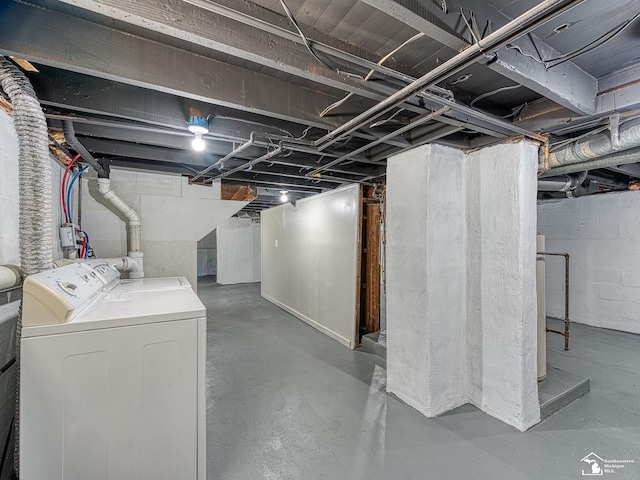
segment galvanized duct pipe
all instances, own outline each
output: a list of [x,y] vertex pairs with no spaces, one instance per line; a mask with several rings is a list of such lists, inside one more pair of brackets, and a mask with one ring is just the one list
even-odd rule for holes
[[[612,125],[611,132],[598,134],[576,141],[565,147],[550,153],[549,158],[550,174],[555,175],[559,168],[577,165],[577,171],[585,170],[585,165],[594,160],[613,154],[635,148],[640,147],[640,118],[629,122],[618,129],[617,124]],[[591,169],[604,167],[589,167]],[[562,173],[567,173],[565,168]],[[615,165],[625,163],[621,162]]]
[[538,191],[551,192],[570,192],[576,190],[585,180],[587,176],[587,172],[585,171],[578,175],[565,175],[538,179]]
[[606,155],[593,160],[579,163],[574,163],[553,168],[542,175],[541,179],[550,176],[573,173],[586,170],[592,170],[639,162],[640,162],[640,148],[633,148],[628,150]]
[[19,193],[20,197],[19,218],[19,234],[21,267],[25,275],[31,275],[53,267],[52,248],[52,193],[51,167],[49,157],[47,127],[45,118],[35,93],[26,76],[8,60],[2,56],[0,60],[0,85],[12,102],[14,110],[13,119],[18,138],[19,148]]
[[[10,98],[13,106],[13,120],[18,139],[19,152],[18,156],[19,168],[19,246],[21,267],[25,276],[41,272],[53,267],[52,240],[52,190],[51,167],[49,156],[47,124],[35,92],[26,76],[5,57],[0,57],[0,86]],[[19,474],[19,401],[20,379],[19,372],[22,304],[21,304],[16,329],[17,342],[16,361],[16,409],[14,427],[15,448],[14,453],[14,469]]]

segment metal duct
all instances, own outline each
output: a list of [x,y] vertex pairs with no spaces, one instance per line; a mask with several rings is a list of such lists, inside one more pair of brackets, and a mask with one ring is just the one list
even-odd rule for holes
[[[0,85],[9,97],[13,105],[13,122],[18,137],[19,153],[18,157],[19,167],[19,245],[21,268],[25,276],[41,272],[53,267],[52,238],[52,183],[48,144],[48,134],[46,120],[34,90],[26,76],[5,57],[0,57]],[[17,366],[16,393],[16,410],[14,426],[15,449],[14,454],[14,467],[17,474],[19,470],[19,378],[20,344],[22,320],[21,316],[22,308],[21,304],[16,330],[17,340],[16,362]]]
[[[586,170],[584,166],[593,160],[630,149],[640,147],[640,118],[627,123],[619,129],[616,123],[612,125],[610,134],[604,133],[598,134],[576,141],[561,149],[550,153],[549,158],[549,164],[552,174],[556,174],[558,168],[579,165],[574,171]],[[568,173],[568,169],[563,168],[562,173]],[[609,164],[609,166],[625,163],[621,162],[616,164]],[[604,167],[588,167],[591,169]]]
[[605,168],[632,163],[640,162],[640,148],[632,148],[632,149],[603,156],[594,160],[579,163],[575,163],[558,167],[555,167],[541,176],[541,178],[545,178],[549,176],[553,176],[561,174],[567,174],[587,170],[593,170],[601,168]]

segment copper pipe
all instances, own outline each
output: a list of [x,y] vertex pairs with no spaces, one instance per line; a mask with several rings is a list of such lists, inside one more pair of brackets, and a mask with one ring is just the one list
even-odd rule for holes
[[548,328],[546,328],[546,332],[556,333],[564,336],[565,341],[564,350],[569,351],[570,326],[569,311],[569,280],[570,278],[569,273],[570,255],[567,253],[559,253],[537,252],[538,255],[551,256],[561,256],[565,258],[565,307],[564,324],[565,326],[564,331],[559,331]]

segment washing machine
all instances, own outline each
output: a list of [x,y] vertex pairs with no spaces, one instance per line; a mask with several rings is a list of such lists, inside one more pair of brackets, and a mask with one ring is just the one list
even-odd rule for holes
[[184,277],[120,281],[120,274],[110,265],[94,261],[65,266],[28,277],[23,286],[23,320],[20,363],[20,480],[169,480],[184,479],[205,480],[206,460],[205,379],[206,355],[206,310]]

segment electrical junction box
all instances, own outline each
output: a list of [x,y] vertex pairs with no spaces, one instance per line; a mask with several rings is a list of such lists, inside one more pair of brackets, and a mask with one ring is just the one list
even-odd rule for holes
[[76,241],[75,234],[73,226],[60,226],[60,238],[62,247],[76,247]]

